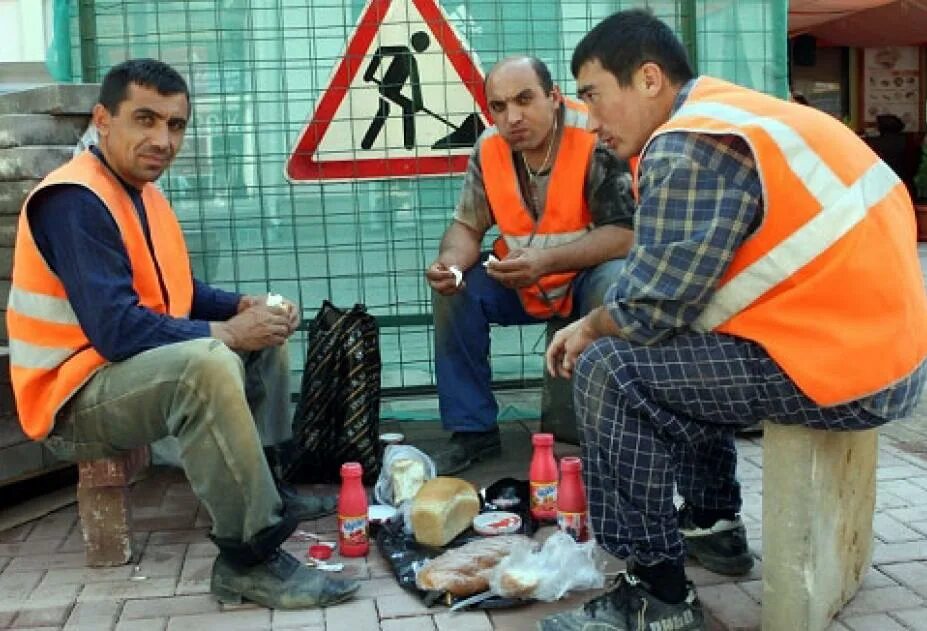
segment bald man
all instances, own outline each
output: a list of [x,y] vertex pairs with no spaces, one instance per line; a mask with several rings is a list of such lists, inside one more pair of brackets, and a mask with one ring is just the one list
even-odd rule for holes
[[[448,447],[434,455],[440,475],[459,473],[474,462],[502,453],[497,420],[498,406],[491,389],[489,324],[512,325],[539,323],[555,317],[574,318],[601,304],[604,293],[615,279],[633,239],[632,227],[634,204],[628,167],[586,131],[586,107],[564,98],[545,64],[535,57],[504,58],[491,69],[486,81],[487,100],[494,122],[475,144],[453,220],[443,236],[438,257],[425,273],[433,292],[437,389],[443,427],[452,433]],[[495,225],[501,234],[490,251],[480,251],[485,233]]]

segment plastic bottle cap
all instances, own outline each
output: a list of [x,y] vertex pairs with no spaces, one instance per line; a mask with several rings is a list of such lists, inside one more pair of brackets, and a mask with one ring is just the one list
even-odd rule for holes
[[362,475],[363,471],[361,464],[356,462],[347,462],[341,465],[341,475],[345,477],[359,477]]
[[308,552],[311,558],[319,560],[328,560],[332,555],[332,549],[328,545],[320,544],[314,544],[309,547]]
[[532,444],[536,446],[548,446],[553,445],[554,441],[553,435],[549,433],[536,433],[532,435]]
[[582,462],[580,458],[570,456],[572,457],[563,457],[560,462],[561,462],[561,470],[564,472],[577,472],[582,470]]

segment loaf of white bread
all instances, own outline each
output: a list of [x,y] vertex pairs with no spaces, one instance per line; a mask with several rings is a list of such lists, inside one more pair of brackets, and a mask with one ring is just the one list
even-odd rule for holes
[[468,482],[459,478],[439,477],[426,481],[416,495],[412,504],[411,516],[412,528],[417,542],[430,546],[440,547],[445,545],[470,526],[473,519],[479,512],[479,500],[475,488]]
[[[431,560],[420,569],[416,575],[416,584],[421,589],[448,592],[459,597],[471,595],[489,589],[489,573],[502,559],[509,555],[516,545],[535,545],[531,540],[523,535],[502,535],[474,540],[458,548],[454,548]],[[511,575],[507,587],[521,598],[534,589],[540,579],[535,576]]]

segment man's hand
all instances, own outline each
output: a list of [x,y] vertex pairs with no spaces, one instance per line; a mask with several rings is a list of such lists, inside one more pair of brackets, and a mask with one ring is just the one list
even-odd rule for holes
[[495,262],[490,262],[487,266],[487,274],[504,286],[515,289],[533,285],[547,272],[546,254],[542,248],[527,247],[511,250],[503,260]]
[[[289,324],[289,332],[288,337],[296,330],[301,320],[299,310],[295,304],[284,297],[282,303],[273,309],[283,310],[287,316]],[[238,303],[237,312],[240,314],[249,309],[256,306],[267,306],[268,294],[261,295],[243,295]]]
[[449,265],[436,260],[426,271],[426,279],[428,283],[434,290],[443,295],[448,296],[455,294],[465,287],[462,281],[458,286],[455,274],[451,271]]
[[264,303],[252,301],[250,305],[225,322],[210,322],[211,335],[222,341],[231,349],[237,351],[254,351],[283,344],[292,333],[299,321],[298,313],[292,303],[286,303],[282,306],[268,307]]
[[548,372],[555,377],[571,378],[575,363],[579,355],[598,337],[591,326],[590,316],[587,315],[556,332],[546,352],[546,363]]

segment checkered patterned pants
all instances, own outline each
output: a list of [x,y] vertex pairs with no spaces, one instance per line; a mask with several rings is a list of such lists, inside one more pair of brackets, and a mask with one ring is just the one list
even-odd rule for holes
[[577,363],[574,378],[575,407],[583,438],[583,454],[591,524],[602,547],[619,558],[633,557],[645,566],[664,560],[681,561],[685,555],[683,541],[677,527],[673,485],[687,502],[699,508],[740,511],[741,495],[736,477],[735,430],[765,419],[821,429],[856,430],[874,427],[886,422],[854,403],[823,409],[803,395],[761,347],[748,341],[716,333],[688,333],[652,346],[635,345],[618,338],[601,338],[588,347]]

